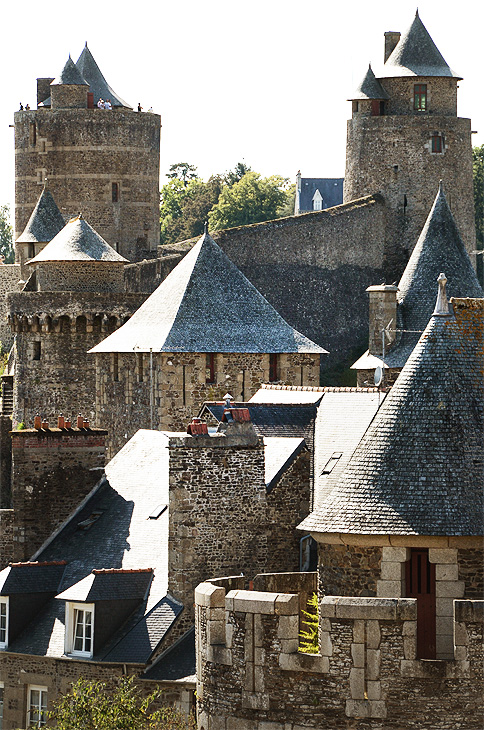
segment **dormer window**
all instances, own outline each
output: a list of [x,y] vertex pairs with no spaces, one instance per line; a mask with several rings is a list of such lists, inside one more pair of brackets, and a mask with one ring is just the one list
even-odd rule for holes
[[414,110],[419,111],[427,111],[427,84],[414,84]]
[[76,603],[66,602],[66,624],[65,653],[70,655],[88,658],[92,658],[93,654],[94,604]]
[[313,210],[316,211],[321,211],[323,208],[323,198],[319,190],[316,190],[313,197],[312,201],[313,205]]
[[6,649],[8,645],[8,597],[1,597],[0,600],[0,649]]

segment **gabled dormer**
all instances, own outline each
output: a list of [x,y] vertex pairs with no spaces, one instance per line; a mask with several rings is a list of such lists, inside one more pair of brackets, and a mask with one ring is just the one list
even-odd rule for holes
[[66,655],[89,659],[99,652],[147,597],[153,575],[152,569],[104,569],[96,570],[58,595],[57,599],[65,601],[65,634],[64,651]]
[[27,626],[41,610],[48,601],[56,595],[65,569],[65,561],[37,563],[33,562],[19,563],[12,563],[0,573],[0,649],[7,649],[10,644]]

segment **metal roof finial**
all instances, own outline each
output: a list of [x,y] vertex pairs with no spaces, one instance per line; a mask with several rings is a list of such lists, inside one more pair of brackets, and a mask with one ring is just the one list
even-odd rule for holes
[[223,398],[225,400],[225,404],[226,408],[231,408],[231,401],[233,401],[233,397],[228,393],[226,393]]
[[446,285],[447,279],[444,273],[441,273],[437,280],[439,286],[436,304],[433,314],[440,316],[447,316],[450,314],[446,291]]
[[208,233],[208,221],[205,221],[204,224],[204,235],[207,235]]

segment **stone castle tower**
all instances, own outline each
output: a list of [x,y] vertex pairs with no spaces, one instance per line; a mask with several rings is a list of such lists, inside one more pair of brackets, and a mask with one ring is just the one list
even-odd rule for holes
[[387,248],[387,270],[401,270],[422,230],[440,180],[444,182],[448,201],[469,254],[475,249],[475,229],[473,196],[471,121],[457,116],[457,88],[460,77],[449,67],[432,40],[417,13],[407,33],[385,33],[385,48],[383,69],[375,75],[370,67],[365,77],[352,97],[352,118],[348,121],[346,169],[344,187],[344,203],[380,191],[393,214],[393,221],[386,240],[394,242]]
[[[160,118],[157,114],[136,112],[110,88],[86,45],[76,64],[69,58],[58,78],[37,78],[37,110],[21,110],[15,114],[15,225],[16,237],[24,230],[47,177],[49,188],[63,216],[68,219],[80,211],[109,244],[130,261],[152,256],[159,241],[159,168]],[[111,101],[112,110],[97,108],[99,98]]]

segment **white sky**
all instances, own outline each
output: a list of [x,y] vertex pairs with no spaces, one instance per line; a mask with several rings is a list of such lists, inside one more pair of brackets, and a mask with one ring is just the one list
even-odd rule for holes
[[[231,168],[241,159],[263,175],[278,174],[294,179],[299,168],[304,176],[342,177],[344,173],[346,122],[350,112],[349,95],[371,62],[375,70],[382,61],[385,30],[405,30],[414,18],[417,0],[328,1],[320,0],[197,0],[138,0],[130,3],[84,0],[78,3],[65,0],[9,0],[2,8],[2,36],[0,60],[4,80],[0,113],[0,203],[13,203],[14,175],[12,118],[20,103],[36,106],[36,77],[58,75],[70,53],[76,62],[86,40],[107,81],[119,95],[134,106],[152,107],[162,117],[161,172],[163,176],[172,162],[187,161],[196,165],[202,178]],[[473,118],[473,145],[484,144],[484,114],[482,30],[484,26],[484,4],[478,0],[461,0],[457,4],[442,0],[418,0],[419,15],[449,65],[464,78],[459,89],[459,116]]]

